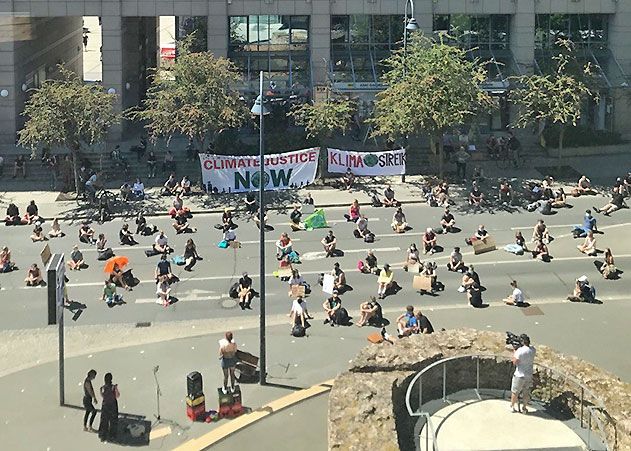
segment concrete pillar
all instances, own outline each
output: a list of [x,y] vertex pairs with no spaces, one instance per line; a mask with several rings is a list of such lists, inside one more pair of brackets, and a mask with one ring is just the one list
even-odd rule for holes
[[534,65],[535,11],[535,0],[521,0],[515,4],[515,14],[511,17],[510,28],[510,48],[517,63],[522,73],[526,74],[533,73]]
[[327,79],[328,63],[330,59],[330,53],[331,49],[330,42],[330,29],[331,3],[328,1],[319,0],[312,2],[312,12],[310,20],[310,39],[313,85],[322,85],[326,83]]
[[[114,89],[118,95],[115,104],[115,111],[122,112],[124,108],[123,103],[124,88],[123,71],[123,29],[121,16],[104,16],[102,18],[102,70],[103,86],[105,90]],[[123,124],[111,128],[108,138],[111,141],[118,141],[122,140]]]
[[[631,3],[626,1],[616,2],[616,15],[610,15],[608,40],[611,51],[620,64],[624,72],[627,76],[627,84],[631,86]],[[618,87],[612,92],[614,113],[613,126],[614,130],[623,133],[627,139],[631,137],[631,106],[628,101],[630,88],[622,88]]]
[[228,35],[229,31],[228,26],[228,19],[227,2],[224,0],[213,0],[208,4],[209,10],[207,32],[207,49],[216,57],[227,57],[228,51]]
[[15,141],[16,133],[16,113],[15,104],[16,86],[14,68],[14,34],[13,19],[7,16],[3,17],[0,16],[0,91],[7,90],[9,94],[7,97],[0,97],[0,143],[5,144],[10,144]]

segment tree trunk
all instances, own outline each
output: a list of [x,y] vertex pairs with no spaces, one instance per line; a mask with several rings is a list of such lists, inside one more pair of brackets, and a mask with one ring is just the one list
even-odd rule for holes
[[557,170],[560,171],[562,160],[563,143],[565,131],[565,126],[561,125],[559,136],[558,154],[557,165]]
[[78,149],[72,148],[71,149],[72,160],[73,168],[74,178],[75,188],[75,192],[78,199],[80,192],[79,185],[78,166],[77,157]]
[[439,170],[439,177],[442,179],[444,175],[444,155],[443,140],[443,136],[442,132],[440,132],[437,137],[438,152]]

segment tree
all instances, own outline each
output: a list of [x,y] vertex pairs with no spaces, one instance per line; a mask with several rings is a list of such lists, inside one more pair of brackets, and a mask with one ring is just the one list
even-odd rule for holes
[[249,112],[238,91],[233,87],[240,82],[240,76],[235,65],[226,58],[216,58],[209,52],[193,53],[190,48],[195,32],[177,44],[178,54],[174,63],[170,68],[156,70],[152,76],[151,84],[141,108],[137,108],[128,112],[127,117],[136,120],[146,121],[145,127],[152,139],[164,137],[169,141],[176,134],[181,134],[196,142],[203,151],[208,143],[214,141],[218,133],[223,129],[240,126],[249,116]]
[[402,49],[398,49],[384,62],[388,68],[382,78],[387,88],[377,95],[374,117],[370,120],[374,125],[374,134],[388,137],[395,140],[423,131],[429,134],[431,146],[434,154],[438,154],[440,176],[443,176],[443,134],[451,127],[464,123],[484,111],[490,111],[495,105],[493,99],[481,89],[481,85],[486,79],[486,70],[482,61],[467,59],[465,50],[439,42],[434,41],[421,35],[414,35],[408,42],[406,55]]
[[515,77],[516,88],[509,93],[509,100],[518,106],[518,113],[513,125],[522,128],[532,125],[539,125],[539,138],[548,123],[556,124],[560,127],[558,149],[558,166],[560,167],[562,158],[563,142],[566,127],[570,124],[576,126],[581,116],[581,110],[584,100],[588,98],[598,99],[597,93],[593,92],[585,81],[592,75],[592,66],[589,62],[577,71],[570,70],[571,63],[576,63],[573,53],[573,46],[571,42],[566,40],[560,40],[556,43],[560,48],[559,54],[552,57],[553,64],[552,73],[527,75]]
[[60,78],[47,80],[33,94],[27,101],[22,115],[28,117],[24,127],[19,133],[19,144],[34,149],[39,145],[52,146],[63,146],[70,150],[72,157],[75,186],[78,194],[79,189],[78,170],[78,152],[83,144],[93,145],[104,141],[111,126],[120,122],[120,115],[113,110],[116,95],[105,92],[100,85],[85,83],[73,72],[59,65]]
[[[294,118],[296,124],[303,127],[307,133],[307,138],[312,137],[317,139],[321,147],[321,163],[326,160],[326,154],[322,146],[326,138],[330,138],[335,132],[340,132],[344,135],[349,128],[356,108],[352,101],[344,99],[336,99],[328,97],[323,101],[312,103],[307,103],[294,107],[288,114]],[[323,171],[323,163],[318,166]]]

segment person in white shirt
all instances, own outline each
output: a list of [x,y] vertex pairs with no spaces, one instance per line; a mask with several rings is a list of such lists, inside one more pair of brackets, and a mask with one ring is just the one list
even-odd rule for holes
[[511,388],[511,398],[510,407],[513,412],[517,412],[515,405],[518,401],[520,394],[522,395],[522,404],[521,413],[528,413],[527,407],[530,400],[530,391],[532,386],[533,368],[536,350],[533,346],[530,346],[530,338],[525,334],[521,334],[520,339],[522,346],[515,350],[512,361],[515,366],[515,371],[512,379]]
[[290,316],[290,321],[291,327],[298,324],[302,325],[302,327],[306,327],[306,319],[311,318],[308,312],[306,301],[301,297],[299,297],[293,301],[292,304],[289,316]]
[[513,289],[512,293],[508,297],[503,300],[508,305],[513,305],[522,306],[525,302],[525,298],[523,292],[519,289],[515,280],[510,282],[510,285]]
[[145,194],[144,189],[144,185],[141,180],[140,178],[136,178],[136,180],[133,185],[132,190],[132,192],[136,198],[140,199],[140,200],[144,199]]
[[170,249],[168,245],[168,239],[166,235],[165,235],[163,231],[160,231],[159,235],[155,238],[155,242],[153,246],[153,248],[156,252],[161,253],[168,253]]

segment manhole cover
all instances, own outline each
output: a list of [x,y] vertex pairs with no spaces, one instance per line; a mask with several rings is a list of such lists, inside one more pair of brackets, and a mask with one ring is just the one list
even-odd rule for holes
[[533,316],[544,315],[543,311],[538,307],[536,306],[531,306],[520,309],[524,315],[529,316]]
[[226,298],[221,301],[221,303],[222,307],[228,309],[235,308],[237,305],[238,304],[236,299],[228,298]]
[[149,327],[151,326],[151,322],[137,322],[136,325],[137,328],[145,327]]

